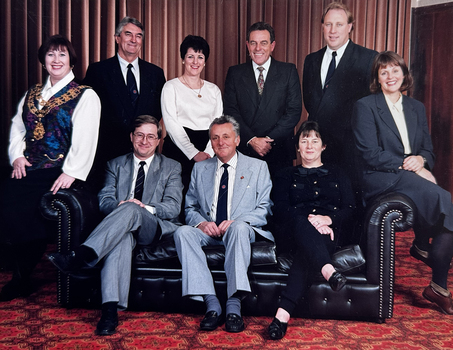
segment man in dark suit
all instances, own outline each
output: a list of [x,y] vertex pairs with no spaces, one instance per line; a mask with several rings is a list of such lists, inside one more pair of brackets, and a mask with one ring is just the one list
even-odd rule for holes
[[98,196],[100,209],[103,214],[107,215],[81,246],[68,254],[52,253],[48,255],[49,260],[63,273],[73,273],[84,267],[94,267],[100,260],[104,261],[101,273],[102,305],[102,315],[96,329],[97,335],[110,335],[114,333],[118,324],[117,309],[125,309],[128,304],[132,258],[132,251],[136,243],[143,245],[149,245],[163,237],[171,235],[178,227],[177,220],[181,208],[182,196],[181,164],[155,152],[161,138],[162,131],[160,123],[153,117],[144,115],[137,118],[130,136],[133,146],[134,152],[116,158],[108,162],[107,167],[105,184]]
[[[240,332],[245,328],[240,309],[242,298],[251,291],[247,272],[251,256],[251,243],[260,236],[274,242],[272,234],[261,227],[266,225],[272,202],[269,198],[272,185],[268,168],[265,162],[245,156],[235,149],[240,144],[239,125],[230,115],[214,119],[209,130],[211,143],[216,157],[195,164],[192,173],[190,185],[186,197],[186,225],[179,228],[174,234],[175,244],[182,267],[182,294],[206,303],[206,314],[200,325],[200,329],[210,331],[216,329],[226,317],[226,332]],[[206,261],[206,256],[201,248],[206,245],[225,245],[225,271],[227,283],[227,298],[226,309],[223,313],[215,291],[212,277]]]
[[270,57],[275,47],[275,37],[273,28],[268,24],[263,22],[259,22],[252,25],[247,32],[247,47],[252,61],[229,68],[225,83],[224,102],[224,113],[233,117],[239,122],[242,141],[238,148],[244,154],[267,161],[271,175],[280,168],[292,165],[292,161],[295,157],[295,151],[291,139],[294,134],[294,128],[300,120],[302,109],[300,81],[296,68],[294,64],[280,62]]
[[[91,64],[88,68],[83,83],[92,87],[100,98],[102,107],[98,147],[91,179],[98,189],[102,186],[106,161],[130,152],[129,130],[137,116],[146,114],[151,115],[160,121],[161,117],[160,94],[165,81],[163,70],[155,65],[142,60],[138,57],[141,49],[144,33],[142,24],[136,18],[126,17],[116,27],[115,38],[118,47],[117,55],[109,59]],[[127,68],[131,64],[131,68]]]
[[[310,54],[305,58],[303,74],[303,99],[305,107],[308,112],[308,119],[317,121],[320,127],[323,138],[327,146],[323,154],[323,161],[338,164],[344,168],[350,176],[355,173],[353,163],[355,149],[351,127],[351,118],[354,104],[359,99],[370,94],[369,88],[371,67],[377,52],[355,44],[348,38],[353,26],[353,17],[346,5],[334,1],[325,8],[322,18],[322,29],[327,46],[316,52]],[[333,52],[335,57],[332,65]]]

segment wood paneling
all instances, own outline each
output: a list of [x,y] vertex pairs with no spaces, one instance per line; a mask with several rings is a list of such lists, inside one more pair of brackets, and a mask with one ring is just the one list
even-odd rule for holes
[[440,186],[452,192],[453,190],[453,146],[452,142],[453,136],[453,66],[451,62],[453,55],[453,3],[413,9],[413,24],[411,46],[411,68],[415,82],[412,96],[422,102],[425,106],[436,156],[436,164],[433,172]]

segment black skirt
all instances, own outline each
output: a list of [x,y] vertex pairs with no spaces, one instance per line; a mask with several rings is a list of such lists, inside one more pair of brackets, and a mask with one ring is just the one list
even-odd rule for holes
[[43,218],[39,208],[41,197],[50,190],[51,186],[61,173],[61,168],[51,168],[27,171],[27,176],[20,179],[14,179],[10,178],[4,181],[1,186],[0,199],[0,222],[2,228],[0,232],[0,244],[24,244],[33,242],[38,240],[49,239],[53,234],[49,229],[49,222]]

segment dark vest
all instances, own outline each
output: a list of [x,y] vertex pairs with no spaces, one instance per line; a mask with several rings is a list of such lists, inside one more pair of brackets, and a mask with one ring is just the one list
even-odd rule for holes
[[[28,103],[30,94],[37,88],[37,84],[29,90],[25,99],[22,117],[26,130],[25,140],[26,144],[24,155],[32,165],[27,171],[47,168],[62,167],[68,152],[71,145],[72,131],[72,114],[82,95],[84,90],[89,87],[82,86],[72,81],[49,99],[48,103],[62,96],[70,90],[76,92],[72,95],[67,97],[69,99],[58,106],[51,108],[45,116],[41,118],[41,122],[44,129],[44,135],[39,141],[34,133],[35,129],[39,123],[39,118],[29,108]],[[34,106],[38,108],[39,102],[35,97],[33,101]]]

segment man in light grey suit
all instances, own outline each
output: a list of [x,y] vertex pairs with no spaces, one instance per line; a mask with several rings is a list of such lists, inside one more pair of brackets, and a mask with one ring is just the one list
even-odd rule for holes
[[177,220],[181,207],[182,197],[181,164],[155,152],[161,138],[162,129],[156,118],[143,114],[136,119],[130,136],[134,152],[111,160],[107,164],[105,185],[98,195],[100,209],[106,216],[82,245],[72,252],[67,254],[53,253],[48,255],[49,260],[63,273],[73,273],[84,267],[91,267],[104,259],[104,264],[101,271],[102,305],[102,315],[96,329],[97,335],[110,335],[115,333],[118,323],[117,308],[123,309],[127,307],[131,273],[132,253],[135,244],[148,245],[167,235],[171,235],[177,228]]
[[[187,226],[179,227],[174,235],[177,252],[182,265],[182,294],[206,303],[207,311],[200,325],[201,330],[213,330],[223,323],[226,313],[226,331],[231,332],[239,332],[245,329],[240,309],[241,301],[246,294],[251,291],[247,273],[251,255],[250,243],[255,241],[257,234],[269,240],[274,241],[272,234],[262,229],[265,224],[271,208],[270,192],[272,185],[268,168],[264,161],[246,156],[235,150],[240,141],[239,126],[236,120],[226,115],[214,120],[211,124],[209,131],[211,143],[216,156],[194,165],[186,198],[185,212]],[[222,314],[222,309],[215,292],[213,280],[202,247],[208,245],[225,245],[225,269],[227,280],[227,297],[226,312]]]

